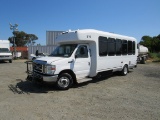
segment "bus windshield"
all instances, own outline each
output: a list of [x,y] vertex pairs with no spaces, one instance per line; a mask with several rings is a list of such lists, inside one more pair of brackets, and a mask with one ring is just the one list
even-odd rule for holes
[[56,48],[51,54],[50,56],[59,57],[70,57],[77,46],[77,44],[64,44],[66,45],[61,45]]

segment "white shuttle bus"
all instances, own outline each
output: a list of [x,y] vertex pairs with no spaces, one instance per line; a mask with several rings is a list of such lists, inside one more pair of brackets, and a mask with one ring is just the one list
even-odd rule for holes
[[[70,87],[75,83],[79,83],[90,80],[100,74],[105,74],[109,71],[111,72],[120,71],[122,75],[127,75],[129,69],[137,66],[137,58],[138,52],[137,47],[137,42],[135,38],[116,34],[112,33],[106,32],[90,29],[86,29],[82,30],[70,31],[64,32],[58,36],[56,40],[59,45],[51,54],[51,56],[38,58],[32,62],[34,63],[27,62],[27,71],[28,75],[27,80],[36,81],[55,82],[58,88],[64,90],[68,89]],[[31,64],[34,67],[30,67]]]

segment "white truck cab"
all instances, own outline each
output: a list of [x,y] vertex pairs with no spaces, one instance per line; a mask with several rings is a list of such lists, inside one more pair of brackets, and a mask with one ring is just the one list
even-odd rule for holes
[[7,40],[0,40],[0,61],[10,61],[8,62],[12,63],[12,55],[10,51],[10,42]]
[[[105,32],[89,29],[84,29],[86,30],[69,31],[62,34],[58,36],[56,40],[59,45],[48,57],[44,57],[38,58],[32,62],[33,67],[32,70],[29,70],[29,67],[27,67],[28,75],[27,79],[31,81],[36,81],[55,82],[59,89],[65,90],[69,88],[74,83],[79,83],[91,80],[100,73],[103,73],[107,71],[113,71],[111,72],[120,71],[124,75],[128,74],[128,69],[136,67],[137,63],[137,56],[136,41],[134,38],[115,34],[111,33]],[[129,45],[130,49],[125,45]],[[29,64],[26,65],[29,66]]]

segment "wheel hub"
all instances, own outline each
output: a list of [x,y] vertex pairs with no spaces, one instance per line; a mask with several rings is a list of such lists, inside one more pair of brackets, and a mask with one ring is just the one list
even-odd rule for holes
[[125,66],[124,70],[124,74],[127,74],[127,68]]
[[68,86],[69,84],[69,79],[66,77],[61,77],[59,81],[58,82],[59,86],[64,87],[64,88]]

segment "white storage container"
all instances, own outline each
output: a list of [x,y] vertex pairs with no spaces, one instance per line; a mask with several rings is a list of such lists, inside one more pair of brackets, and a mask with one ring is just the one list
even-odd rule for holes
[[22,52],[16,52],[16,57],[19,58],[20,58],[22,54],[20,53]]

